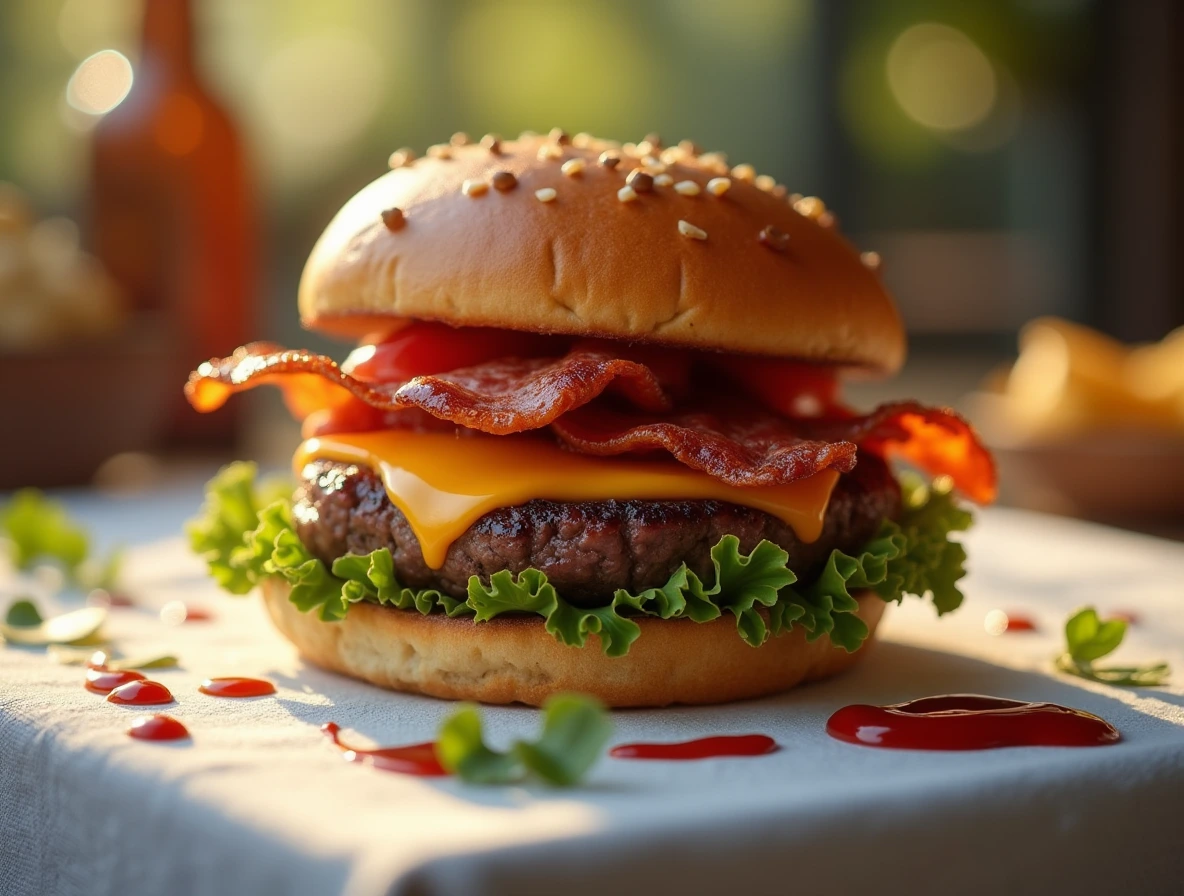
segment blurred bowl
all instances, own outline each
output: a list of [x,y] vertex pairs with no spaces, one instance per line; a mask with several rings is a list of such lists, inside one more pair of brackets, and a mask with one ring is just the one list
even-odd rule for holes
[[1184,438],[1136,432],[1102,432],[1069,440],[992,446],[999,464],[1003,501],[1021,507],[1082,517],[1103,522],[1139,526],[1184,523]]
[[177,364],[170,341],[135,328],[117,339],[44,353],[0,354],[0,460],[0,489],[86,484],[104,461],[119,453],[153,449],[168,420],[167,410],[175,399],[179,385],[175,376]]

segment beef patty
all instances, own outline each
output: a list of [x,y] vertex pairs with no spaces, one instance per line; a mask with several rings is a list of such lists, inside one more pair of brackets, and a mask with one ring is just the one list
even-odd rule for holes
[[715,500],[619,500],[568,502],[532,500],[520,506],[501,508],[484,515],[452,543],[442,569],[429,569],[405,515],[391,503],[379,478],[368,468],[330,461],[316,461],[305,466],[302,486],[296,491],[293,514],[299,536],[310,551],[327,564],[347,553],[364,554],[384,547],[390,550],[401,583],[414,588],[435,588],[457,597],[465,595],[469,577],[475,574],[487,581],[491,573],[505,569],[515,573],[531,566],[542,571],[565,599],[581,606],[605,605],[616,588],[637,591],[664,584],[682,562],[703,578],[712,570],[709,551],[726,534],[736,535],[745,553],[765,538],[789,552],[789,566],[806,581],[820,569],[834,547],[853,554],[875,534],[884,518],[897,518],[900,508],[900,487],[882,459],[862,454],[854,471],[839,478],[828,507],[821,537],[805,544],[786,523],[761,511]]

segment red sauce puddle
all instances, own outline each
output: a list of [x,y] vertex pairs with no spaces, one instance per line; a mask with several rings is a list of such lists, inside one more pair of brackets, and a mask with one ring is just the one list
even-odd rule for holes
[[608,751],[611,757],[621,759],[662,760],[683,761],[730,757],[744,757],[770,754],[778,749],[777,743],[765,734],[713,736],[679,743],[632,743],[619,745]]
[[185,611],[184,623],[197,622],[211,621],[214,617],[212,612],[202,608],[186,605]]
[[93,693],[105,695],[109,694],[114,690],[135,681],[145,680],[146,676],[133,670],[113,671],[100,666],[88,669],[84,685],[85,689]]
[[141,716],[134,719],[126,733],[132,738],[151,741],[169,741],[189,738],[189,733],[186,727],[179,721],[163,713],[149,716]]
[[448,772],[440,765],[435,752],[435,744],[431,742],[396,747],[380,748],[368,750],[354,748],[342,742],[339,735],[340,728],[335,722],[328,722],[321,727],[322,731],[338,749],[342,751],[347,761],[363,763],[384,770],[419,776],[430,777],[448,776]]
[[276,693],[276,688],[272,683],[265,680],[245,677],[220,677],[205,679],[198,689],[202,693],[215,697],[238,698],[254,697],[271,695]]
[[1020,632],[1029,632],[1036,631],[1038,627],[1036,622],[1029,617],[1017,614],[1008,613],[1005,633]]
[[889,706],[853,705],[838,710],[827,722],[826,730],[832,737],[852,743],[876,747],[931,750],[973,750],[1017,746],[1101,746],[1116,743],[1121,737],[1118,731],[1105,720],[1084,711],[1050,703],[1034,703],[980,695],[960,694],[928,697]]
[[174,702],[173,696],[167,687],[157,682],[145,679],[139,674],[139,680],[134,680],[113,689],[107,696],[108,702],[121,705],[131,705],[136,706],[165,704]]

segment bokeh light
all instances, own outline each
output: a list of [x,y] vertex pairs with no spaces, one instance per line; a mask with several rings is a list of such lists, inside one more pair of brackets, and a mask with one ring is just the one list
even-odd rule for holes
[[115,50],[101,50],[85,59],[77,66],[66,87],[66,102],[76,110],[91,115],[102,115],[114,108],[126,97],[132,86],[134,76],[132,66],[126,56]]
[[937,131],[960,131],[972,128],[986,120],[995,106],[998,90],[995,70],[986,55],[967,35],[955,28],[935,23],[922,23],[908,28],[896,38],[888,52],[886,69],[889,87],[895,100],[909,117],[922,126]]

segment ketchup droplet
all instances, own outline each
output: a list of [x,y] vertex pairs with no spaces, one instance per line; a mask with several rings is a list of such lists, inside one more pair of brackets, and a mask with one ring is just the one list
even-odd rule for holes
[[134,719],[126,733],[133,738],[152,741],[163,741],[183,739],[190,737],[188,730],[182,723],[167,715],[159,714],[148,716],[141,716]]
[[1084,711],[1050,703],[1034,703],[980,695],[959,694],[928,697],[889,706],[852,705],[842,708],[830,717],[825,728],[832,737],[855,744],[878,747],[935,750],[972,750],[1016,746],[1099,746],[1113,744],[1120,740],[1120,733],[1105,720]]
[[348,761],[365,763],[380,769],[418,776],[433,777],[445,776],[449,774],[440,764],[436,756],[434,742],[428,742],[397,747],[381,748],[369,750],[353,748],[342,742],[339,735],[340,728],[335,722],[328,722],[321,727],[322,731],[336,747],[343,751],[345,757]]
[[265,696],[276,693],[276,688],[272,683],[265,680],[245,677],[220,677],[205,679],[198,689],[202,693],[212,696],[232,698],[239,698]]
[[778,750],[777,742],[765,735],[750,734],[708,737],[679,743],[634,743],[618,745],[608,752],[611,757],[621,759],[671,760],[680,761],[727,757],[740,757],[764,755]]
[[134,680],[117,687],[110,692],[107,697],[108,702],[123,705],[153,705],[170,703],[174,701],[173,694],[163,685],[154,681],[143,679],[143,676],[138,676],[140,680]]
[[88,669],[84,686],[88,691],[98,694],[108,694],[115,689],[135,681],[144,680],[146,676],[134,670],[112,671],[102,667]]

